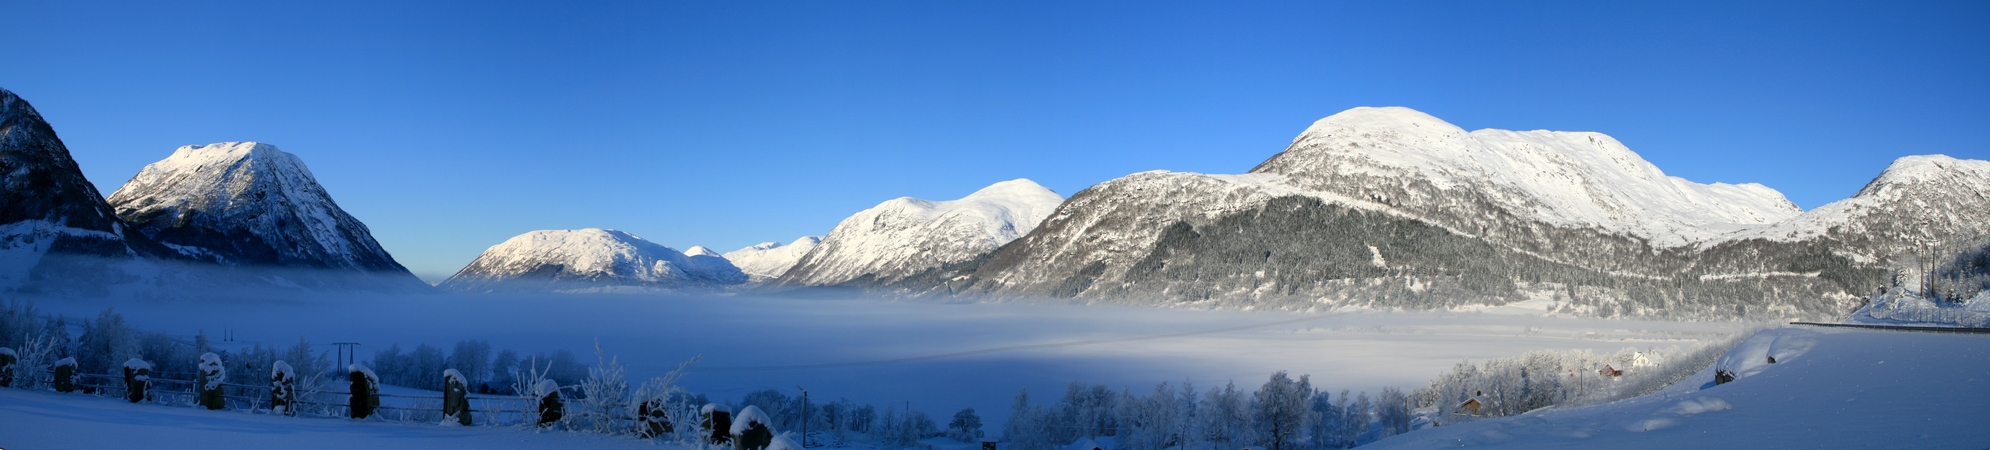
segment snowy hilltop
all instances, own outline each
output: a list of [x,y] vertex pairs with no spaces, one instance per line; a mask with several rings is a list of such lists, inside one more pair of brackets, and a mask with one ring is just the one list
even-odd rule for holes
[[777,281],[788,286],[865,285],[886,284],[949,264],[971,260],[1031,232],[1063,202],[1064,198],[1026,178],[996,183],[957,200],[935,201],[906,197],[887,201],[843,220],[815,248],[809,251]]
[[786,245],[770,241],[726,253],[723,256],[756,280],[774,279],[784,273],[821,242],[821,236],[803,236]]
[[577,230],[540,230],[522,234],[490,248],[438,287],[461,292],[603,292],[708,289],[744,283],[748,277],[724,259],[697,246],[697,255],[690,255],[621,231],[588,228]]
[[0,89],[0,207],[0,257],[0,289],[32,292],[45,291],[100,293],[109,286],[136,281],[147,273],[158,271],[143,258],[177,258],[174,252],[129,229],[86,178],[54,131],[27,101],[4,89]]
[[1090,302],[1303,310],[1325,307],[1438,308],[1535,300],[1557,313],[1610,317],[1731,318],[1841,315],[1887,281],[1888,257],[1909,248],[1901,236],[1949,236],[1980,232],[1990,220],[1990,163],[1935,157],[1904,157],[1856,198],[1805,214],[1774,190],[1757,184],[1701,184],[1667,175],[1612,138],[1588,132],[1478,130],[1470,132],[1408,108],[1356,108],[1316,121],[1287,147],[1245,174],[1227,175],[1153,171],[1110,180],[1075,194],[1033,232],[983,258],[894,284],[897,291],[926,295],[1077,298]]
[[137,230],[191,258],[239,266],[275,266],[355,271],[397,275],[414,282],[414,277],[377,243],[365,225],[340,208],[299,158],[268,144],[252,142],[230,142],[177,148],[169,158],[148,165],[109,197],[110,206]]

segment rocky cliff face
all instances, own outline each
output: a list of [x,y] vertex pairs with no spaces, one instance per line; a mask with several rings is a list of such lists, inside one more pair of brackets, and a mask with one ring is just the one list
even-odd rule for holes
[[747,275],[708,250],[692,256],[621,231],[589,228],[577,230],[544,230],[525,233],[490,248],[462,270],[438,286],[444,289],[465,292],[642,292],[716,289],[747,282]]
[[13,93],[0,88],[0,289],[36,292],[50,291],[100,293],[106,286],[134,282],[144,276],[146,258],[176,259],[176,253],[130,230],[83,175],[61,140],[30,104]]

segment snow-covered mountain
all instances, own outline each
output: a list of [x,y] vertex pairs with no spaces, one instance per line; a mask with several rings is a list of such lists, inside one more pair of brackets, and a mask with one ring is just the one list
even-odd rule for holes
[[613,292],[627,289],[650,290],[708,289],[747,282],[747,276],[722,258],[701,247],[693,247],[698,255],[692,256],[621,231],[588,228],[577,230],[540,230],[522,234],[490,248],[456,274],[437,286],[450,290],[468,292],[527,292],[531,291],[596,292]]
[[983,255],[1032,231],[1065,199],[1026,178],[996,183],[955,201],[933,201],[907,197],[887,201],[843,220],[813,249],[809,251],[776,281],[785,286],[883,285],[950,264],[961,263]]
[[[1706,240],[1726,232],[1777,222],[1803,212],[1778,192],[1760,184],[1701,184],[1667,175],[1611,137],[1594,132],[1516,131],[1488,129],[1469,132],[1424,113],[1402,107],[1368,108],[1355,108],[1317,121],[1293,141],[1292,145],[1251,171],[1286,176],[1292,186],[1374,201],[1421,216],[1443,216],[1455,226],[1488,225],[1482,205],[1513,213],[1526,220],[1564,228],[1591,228],[1648,239],[1657,247],[1674,247]],[[1458,192],[1470,192],[1474,198],[1459,198]],[[1463,209],[1468,214],[1446,214]]]
[[152,257],[176,258],[175,253],[137,233],[128,233],[128,228],[84,175],[52,128],[29,103],[12,92],[0,88],[0,289],[35,291],[99,291],[108,286],[137,280],[133,272],[149,272],[157,270],[125,266],[146,264],[141,259]]
[[[1297,309],[1343,306],[1438,308],[1470,303],[1545,302],[1562,312],[1603,316],[1712,317],[1840,314],[1887,280],[1881,257],[1899,245],[1858,243],[1859,235],[1897,232],[1955,233],[1990,221],[1990,192],[1976,162],[1906,157],[1850,203],[1804,214],[1774,190],[1758,185],[1700,184],[1666,175],[1615,140],[1597,133],[1484,130],[1470,132],[1406,108],[1356,108],[1315,122],[1283,151],[1241,176],[1150,171],[1108,181],[1074,195],[1033,232],[985,257],[898,282],[892,288],[909,293],[1078,298],[1096,302]],[[1913,227],[1896,215],[1938,210],[1949,214]],[[1786,236],[1824,236],[1823,240],[1766,239],[1771,231]]]
[[275,267],[370,273],[405,284],[420,282],[376,242],[365,225],[341,209],[299,158],[268,144],[252,142],[227,142],[179,148],[168,158],[148,165],[109,197],[108,203],[135,229],[191,258],[240,267]]
[[821,236],[803,236],[788,244],[784,245],[778,242],[769,241],[723,254],[723,256],[756,280],[772,279],[778,277],[798,262],[806,254],[821,242]]

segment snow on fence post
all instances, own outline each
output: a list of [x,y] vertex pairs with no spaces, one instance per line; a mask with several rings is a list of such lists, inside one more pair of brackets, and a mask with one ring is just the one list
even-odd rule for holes
[[553,423],[559,421],[563,415],[563,406],[560,399],[558,383],[553,380],[548,379],[541,381],[533,387],[532,394],[536,400],[538,416],[536,425],[542,427],[549,426]]
[[272,363],[271,382],[271,413],[290,416],[295,416],[295,391],[296,375],[292,367],[284,361],[279,360]]
[[65,393],[69,393],[74,391],[79,383],[77,378],[79,374],[77,361],[72,357],[67,357],[55,362],[53,386],[57,392]]
[[350,417],[356,419],[364,419],[371,415],[380,404],[379,395],[379,380],[377,376],[370,368],[355,363],[348,366],[348,371],[350,383],[349,392],[350,396],[349,401]]
[[467,379],[458,371],[454,369],[446,369],[444,373],[445,383],[443,409],[444,423],[448,422],[448,417],[454,417],[460,425],[471,425],[473,420],[467,399]]
[[131,358],[122,365],[123,377],[126,387],[127,399],[132,403],[137,403],[145,400],[146,390],[149,385],[149,378],[152,368],[151,364],[139,358]]
[[725,407],[714,403],[709,403],[700,408],[702,431],[707,433],[709,443],[713,445],[722,445],[730,442],[730,431],[732,424],[730,413]]
[[765,450],[772,442],[774,434],[770,418],[756,406],[746,406],[734,419],[729,430],[733,441],[735,450]]
[[13,381],[16,363],[19,359],[16,352],[13,348],[0,347],[0,387],[11,387]]
[[225,408],[225,399],[222,384],[226,382],[226,371],[219,356],[212,352],[201,354],[198,366],[198,376],[196,390],[199,404],[210,410],[219,410]]

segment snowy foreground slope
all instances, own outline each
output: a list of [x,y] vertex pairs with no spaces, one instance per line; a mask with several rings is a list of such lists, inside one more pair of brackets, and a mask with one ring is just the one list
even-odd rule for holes
[[595,228],[576,230],[538,230],[516,236],[488,249],[470,264],[438,286],[445,289],[464,292],[532,292],[612,290],[618,288],[653,289],[706,288],[744,283],[748,276],[715,253],[696,246],[697,255],[689,255],[625,232]]
[[0,449],[104,449],[127,448],[191,449],[229,448],[306,450],[337,449],[458,448],[490,450],[563,448],[660,449],[650,442],[620,437],[562,432],[536,432],[529,429],[502,427],[449,427],[335,419],[311,419],[122,402],[102,397],[0,388],[0,442]]
[[1990,445],[1990,429],[1981,423],[1981,406],[1990,401],[1990,336],[1787,327],[1764,331],[1731,350],[1720,363],[1739,372],[1738,380],[1715,386],[1712,367],[1659,393],[1613,403],[1562,410],[1548,409],[1517,416],[1425,429],[1379,441],[1372,448],[1775,448],[1983,448]]

